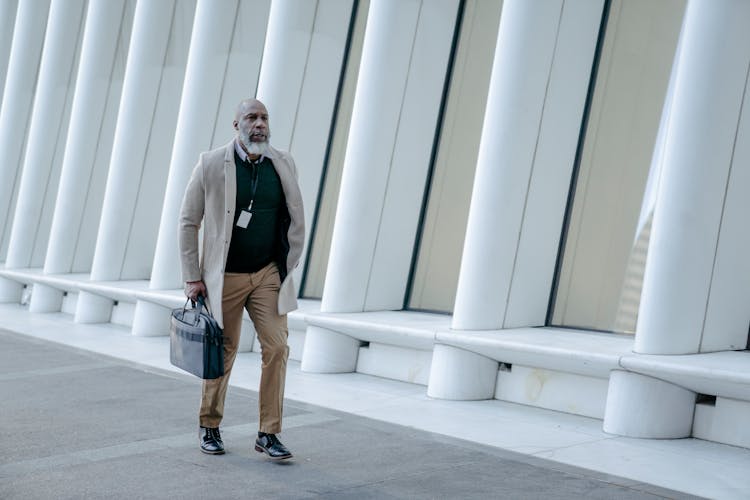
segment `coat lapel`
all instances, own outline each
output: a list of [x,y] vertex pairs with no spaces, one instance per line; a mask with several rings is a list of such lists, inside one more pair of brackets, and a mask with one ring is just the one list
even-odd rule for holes
[[[236,192],[237,188],[236,181],[236,166],[234,156],[234,140],[227,145],[225,153],[224,164],[225,196],[225,205],[224,209],[230,216],[226,218],[227,223],[224,229],[225,241],[230,241],[232,232],[232,222],[234,219],[234,214],[236,202]],[[228,244],[225,249],[225,262],[228,249]]]

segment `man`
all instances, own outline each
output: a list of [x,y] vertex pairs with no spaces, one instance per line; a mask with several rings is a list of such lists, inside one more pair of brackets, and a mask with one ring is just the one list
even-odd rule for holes
[[[274,459],[287,459],[293,456],[275,435],[281,432],[284,386],[288,354],[286,313],[297,308],[296,295],[291,275],[301,256],[304,237],[304,214],[296,167],[290,155],[269,145],[270,134],[267,109],[259,100],[247,99],[238,104],[233,125],[237,135],[229,144],[201,154],[185,192],[179,220],[179,239],[182,271],[186,295],[192,299],[205,295],[217,321],[224,328],[224,376],[213,380],[204,380],[199,417],[200,450],[209,454],[223,454],[224,448],[219,430],[229,378],[239,343],[243,309],[247,309],[255,327],[262,351],[262,371],[259,392],[259,430],[254,449]],[[204,226],[200,265],[198,232],[202,222]]]

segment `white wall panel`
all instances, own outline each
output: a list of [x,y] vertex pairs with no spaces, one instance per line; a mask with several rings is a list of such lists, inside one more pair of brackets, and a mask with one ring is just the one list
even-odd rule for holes
[[495,0],[469,0],[462,4],[461,25],[455,50],[450,82],[440,126],[440,138],[431,172],[429,194],[422,224],[418,252],[411,285],[408,307],[448,312],[453,309],[481,133],[484,117],[502,4]]
[[748,339],[748,331],[750,323],[750,233],[747,222],[750,211],[750,199],[747,194],[750,190],[750,84],[746,84],[744,100],[733,149],[733,154],[722,218],[710,291],[700,348],[700,352],[727,350],[745,350]]
[[391,160],[382,212],[379,218],[376,245],[373,256],[365,302],[365,310],[402,309],[425,189],[425,181],[429,169],[448,66],[458,10],[458,2],[454,0],[422,2],[413,46]]
[[237,104],[244,98],[252,97],[256,94],[270,5],[270,0],[240,0],[238,4],[228,60],[226,65],[219,103],[215,112],[214,129],[212,138],[209,148],[215,148],[229,141],[235,132],[232,126]]
[[639,230],[639,218],[654,156],[655,146],[684,11],[684,0],[614,0],[609,6],[585,128],[569,210],[563,251],[555,293],[553,324],[633,333],[635,329],[640,288],[648,241],[648,230]]
[[[190,47],[176,126],[176,133],[170,159],[166,158],[163,163],[169,164],[169,172],[159,225],[150,283],[150,289],[180,288],[182,284],[178,255],[177,228],[179,212],[187,183],[201,152],[224,145],[235,134],[232,126],[237,105],[242,99],[252,96],[258,76],[269,1],[241,2],[234,0],[222,0],[219,9],[215,0],[200,0],[197,6],[190,42]],[[133,325],[133,335],[161,335],[165,333],[163,319],[168,313],[168,308],[138,300]]]
[[[55,208],[62,218],[72,217],[70,221],[62,223],[58,229],[53,219],[51,241],[55,238],[55,230],[59,231],[55,243],[61,259],[45,263],[45,271],[50,272],[89,272],[92,265],[108,172],[126,65],[135,8],[135,0],[116,3],[111,0],[89,0],[89,15],[104,15],[106,24],[114,13],[100,14],[91,10],[95,3],[98,9],[119,11],[119,15],[109,25],[112,38],[106,33],[96,35],[92,56],[95,60],[86,76],[78,75],[86,80],[86,85],[75,91],[91,101],[82,111],[81,124],[82,129],[74,139],[76,146],[70,161],[74,170],[66,177],[64,166],[60,183],[81,183],[80,178],[87,179],[84,196],[79,196],[75,187],[66,204]],[[71,241],[70,234],[77,234],[77,238]]]
[[196,6],[195,0],[181,0],[176,3],[172,21],[169,41],[167,45],[160,77],[157,98],[155,102],[151,120],[148,141],[143,158],[143,168],[137,200],[131,222],[120,279],[146,279],[150,277],[158,234],[160,218],[154,215],[161,213],[164,200],[171,154],[177,126],[180,103]]
[[[664,151],[664,164],[656,205],[635,340],[635,352],[651,354],[685,354],[698,352],[701,347],[712,284],[724,289],[717,298],[734,291],[732,284],[712,283],[728,183],[750,61],[750,34],[744,28],[744,22],[750,15],[750,2],[698,2],[690,1],[688,5],[681,34],[672,94],[671,111]],[[734,314],[723,319],[743,321],[741,325],[723,325],[732,336],[748,325],[745,319]],[[741,243],[734,235],[736,222],[730,222],[725,244]],[[728,271],[717,268],[722,277]]]
[[[352,11],[353,0],[274,0],[271,5],[262,66],[258,84],[257,97],[268,107],[272,145],[291,152],[297,164],[306,216],[306,245],[300,262],[305,262],[311,224],[325,159]],[[300,284],[303,267],[295,269],[295,282]]]
[[14,27],[16,16],[18,0],[0,0],[0,102],[3,93],[7,72],[14,31]]
[[280,149],[288,150],[292,139],[302,84],[317,10],[319,2],[307,0],[272,0],[269,18],[269,22],[257,92],[257,98],[264,102],[269,112],[269,127],[271,131],[271,143]]
[[84,0],[54,0],[51,5],[50,14],[40,66],[39,80],[32,110],[27,151],[22,169],[18,199],[9,244],[6,268],[41,267],[44,261],[55,202],[63,154],[65,147],[83,29]]
[[237,0],[223,0],[222,9],[216,9],[216,1],[207,0],[198,2],[195,27],[190,42],[190,51],[176,126],[177,130],[171,155],[164,163],[170,165],[168,182],[162,210],[150,288],[160,289],[181,287],[181,279],[178,259],[177,228],[178,215],[185,188],[201,152],[226,144],[235,133],[232,126],[237,105],[242,99],[252,96],[260,65],[265,25],[269,5],[267,0],[237,2]]
[[49,0],[27,0],[20,4],[17,12],[2,104],[0,108],[0,156],[3,160],[0,164],[0,262],[5,260],[16,201],[19,174],[24,157],[25,144],[32,106],[50,2]]
[[[180,96],[195,3],[189,0],[172,3],[138,4],[132,42],[129,54],[103,209],[92,268],[92,279],[101,280],[148,278],[159,220],[152,215],[160,212],[168,166],[164,152],[171,151],[175,128],[177,104]],[[158,164],[150,163],[154,156],[161,158]],[[159,10],[158,16],[148,9]],[[83,296],[79,301],[79,310],[83,300]]]
[[506,401],[601,419],[604,415],[605,405],[607,395],[608,383],[607,378],[599,378],[554,370],[513,364],[510,370],[499,369],[494,398]]
[[598,37],[603,5],[603,0],[565,0],[544,106],[523,215],[523,219],[503,325],[504,328],[544,325],[546,317],[567,200],[590,76]]
[[349,132],[367,19],[369,10],[369,0],[359,0],[356,4],[348,50],[345,56],[346,61],[337,97],[336,110],[333,120],[332,133],[329,141],[325,167],[325,177],[322,181],[317,206],[306,206],[309,230],[315,233],[310,235],[305,252],[310,252],[304,271],[303,296],[310,298],[322,298],[325,277],[327,273],[328,260],[338,198]]
[[456,297],[452,327],[456,329],[498,329],[503,325],[526,201],[551,72],[553,58],[559,38],[563,2],[525,2],[518,0],[505,0],[503,5],[479,153]]
[[392,157],[411,58],[421,2],[417,0],[402,1],[385,0],[372,3],[369,10],[361,63],[338,203],[321,308],[324,312],[350,312],[363,310],[368,286]]
[[[310,230],[320,187],[336,102],[338,88],[342,70],[353,5],[353,0],[319,0],[317,8],[308,52],[305,62],[304,72],[291,140],[290,149],[297,163],[305,213],[306,223],[305,247],[300,262],[305,262],[310,243]],[[300,284],[303,265],[296,268],[295,283]]]

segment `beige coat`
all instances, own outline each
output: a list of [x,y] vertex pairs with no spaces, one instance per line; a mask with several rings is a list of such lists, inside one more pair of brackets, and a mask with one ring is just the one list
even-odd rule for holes
[[[224,274],[232,232],[236,203],[235,142],[233,139],[229,144],[201,154],[187,187],[183,200],[179,220],[179,243],[183,282],[203,280],[206,286],[209,304],[217,321],[223,328],[223,315],[220,307],[223,288]],[[291,271],[297,266],[302,253],[304,238],[304,212],[296,167],[290,154],[271,147],[266,156],[271,159],[282,184],[290,219],[287,235],[289,247],[286,260],[286,269],[280,270],[282,281],[278,302],[278,313],[284,314],[297,308],[296,292]],[[203,222],[203,243],[199,258],[199,243],[198,232]]]

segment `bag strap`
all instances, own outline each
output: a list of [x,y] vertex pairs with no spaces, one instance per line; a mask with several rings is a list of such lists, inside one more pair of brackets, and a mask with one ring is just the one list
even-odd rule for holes
[[198,307],[198,314],[200,314],[201,310],[202,309],[206,309],[205,310],[209,316],[213,318],[213,315],[205,299],[202,295],[197,296]]

